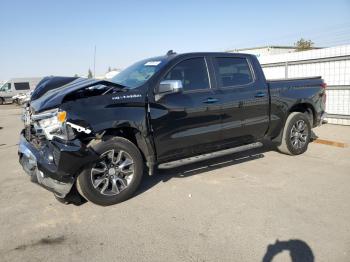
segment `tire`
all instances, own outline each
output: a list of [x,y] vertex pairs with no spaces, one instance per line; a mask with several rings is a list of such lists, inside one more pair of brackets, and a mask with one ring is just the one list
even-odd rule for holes
[[3,105],[5,103],[3,98],[0,97],[0,105]]
[[94,146],[94,149],[100,156],[99,160],[85,168],[77,178],[77,188],[80,194],[88,200],[98,205],[105,206],[117,204],[128,199],[133,196],[140,184],[142,179],[144,166],[143,159],[139,150],[131,141],[121,137],[115,137],[105,141],[103,141]]
[[281,144],[277,147],[280,152],[285,154],[292,155],[299,155],[303,153],[307,150],[311,135],[311,126],[308,118],[305,114],[298,112],[292,112],[288,117],[285,124],[283,131],[281,140]]

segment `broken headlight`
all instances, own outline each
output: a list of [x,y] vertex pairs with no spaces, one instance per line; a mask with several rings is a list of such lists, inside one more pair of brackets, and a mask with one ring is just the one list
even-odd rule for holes
[[61,111],[57,109],[47,111],[43,113],[31,116],[34,121],[37,121],[45,136],[48,140],[52,140],[54,136],[58,137],[64,140],[68,140],[67,133],[66,122],[67,114],[65,111]]

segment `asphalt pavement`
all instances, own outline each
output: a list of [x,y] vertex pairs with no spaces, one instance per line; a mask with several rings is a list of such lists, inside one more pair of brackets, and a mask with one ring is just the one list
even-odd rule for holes
[[[118,205],[103,207],[88,203],[78,206],[61,204],[54,199],[53,194],[30,182],[18,163],[17,154],[18,135],[21,128],[20,109],[11,105],[0,106],[0,261],[273,261],[339,261],[350,262],[350,148],[311,143],[306,154],[293,157],[277,153],[270,146],[170,170],[162,170],[152,177],[145,177],[142,186],[135,197]],[[350,127],[331,125],[325,125],[313,130],[319,138],[350,144]]]

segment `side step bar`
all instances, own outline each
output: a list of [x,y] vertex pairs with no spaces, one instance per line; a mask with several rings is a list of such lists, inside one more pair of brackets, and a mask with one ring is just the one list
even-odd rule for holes
[[183,159],[169,162],[165,163],[159,165],[158,168],[163,169],[168,169],[197,162],[209,159],[226,155],[252,149],[261,147],[264,145],[260,142],[256,142],[254,143],[253,143],[241,146],[223,150],[218,151],[210,153],[200,155]]

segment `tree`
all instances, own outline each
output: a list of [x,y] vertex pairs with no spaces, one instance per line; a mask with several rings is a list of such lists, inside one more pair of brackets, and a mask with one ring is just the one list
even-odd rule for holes
[[314,46],[314,42],[313,42],[310,40],[306,40],[302,38],[300,40],[295,43],[294,44],[295,47],[297,52],[302,51],[310,50]]
[[93,78],[93,75],[91,70],[89,68],[88,73],[88,78]]

